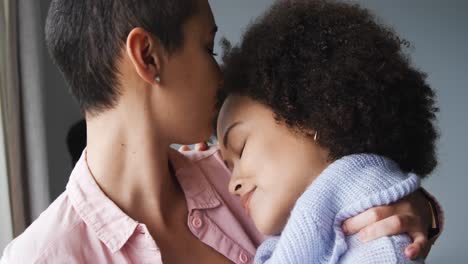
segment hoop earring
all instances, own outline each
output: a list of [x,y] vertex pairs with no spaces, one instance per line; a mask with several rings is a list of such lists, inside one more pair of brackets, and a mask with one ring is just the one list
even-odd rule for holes
[[314,141],[317,141],[319,137],[318,134],[317,130],[316,132],[315,130]]

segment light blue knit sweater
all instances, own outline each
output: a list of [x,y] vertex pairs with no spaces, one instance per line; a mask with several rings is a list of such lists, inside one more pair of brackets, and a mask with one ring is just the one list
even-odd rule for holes
[[373,263],[423,263],[423,260],[411,261],[404,256],[404,248],[411,243],[407,234],[381,238],[367,243],[361,243],[356,236],[345,237],[341,228],[343,221],[372,207],[389,204],[415,191],[420,186],[420,180],[416,175],[403,173],[395,162],[377,155],[365,154],[347,156],[329,165],[313,182],[295,204],[288,221],[280,236],[269,238],[258,248],[254,263],[308,264],[313,263],[356,263],[360,264]]

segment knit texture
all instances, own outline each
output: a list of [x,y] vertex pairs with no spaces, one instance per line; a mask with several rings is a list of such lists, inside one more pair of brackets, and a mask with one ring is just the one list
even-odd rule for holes
[[423,263],[423,260],[411,261],[404,256],[404,249],[411,241],[407,235],[400,235],[385,237],[366,243],[360,242],[356,236],[345,236],[341,227],[343,221],[375,206],[387,205],[400,199],[415,191],[420,185],[420,179],[416,175],[402,172],[397,164],[391,160],[380,156],[369,154],[358,154],[344,157],[329,165],[314,181],[296,202],[289,219],[281,235],[267,239],[258,249],[255,259],[255,263],[305,264],[310,263],[357,263],[361,264],[370,263]]

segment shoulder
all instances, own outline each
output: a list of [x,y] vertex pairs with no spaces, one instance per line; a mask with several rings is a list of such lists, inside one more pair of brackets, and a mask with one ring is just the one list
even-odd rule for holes
[[386,237],[365,243],[360,242],[356,235],[351,236],[346,239],[348,249],[340,259],[340,263],[359,263],[364,264],[379,263],[410,264],[425,263],[420,260],[413,261],[407,258],[404,254],[404,250],[411,242],[410,238],[404,234]]
[[69,200],[66,191],[56,199],[23,233],[12,241],[4,250],[1,263],[45,263],[44,256],[61,249],[65,250],[69,250],[69,245],[72,241],[80,240],[80,229],[84,227],[84,223],[74,209]]

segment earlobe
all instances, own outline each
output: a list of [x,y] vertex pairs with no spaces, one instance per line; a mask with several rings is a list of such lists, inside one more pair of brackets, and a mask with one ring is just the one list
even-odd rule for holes
[[141,28],[134,28],[129,34],[127,38],[126,49],[127,54],[134,67],[134,68],[137,73],[143,80],[152,85],[156,84],[160,84],[161,80],[160,74],[161,68],[161,61],[159,57],[161,53],[159,43],[154,39],[150,33]]

